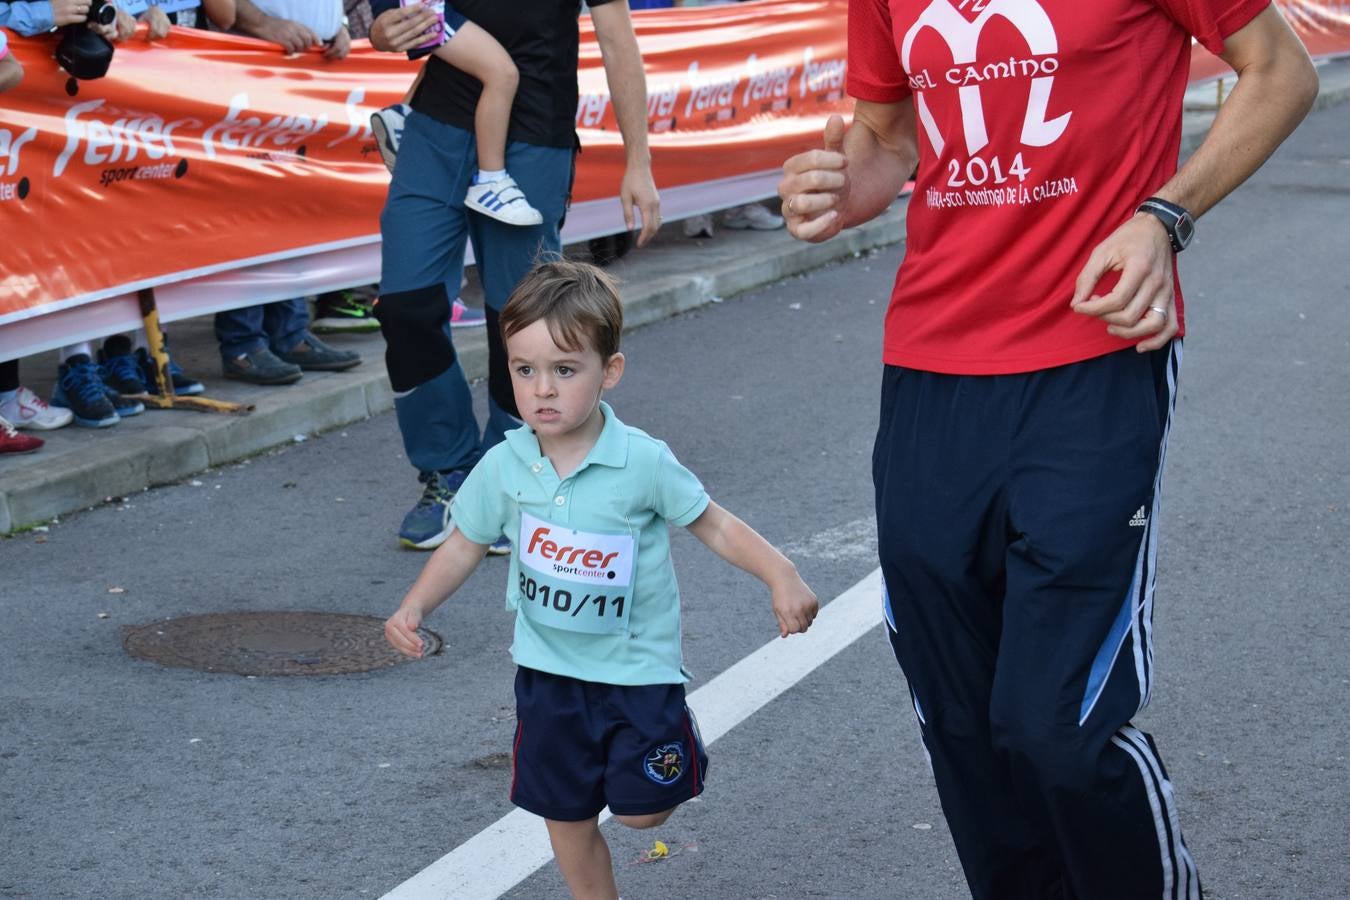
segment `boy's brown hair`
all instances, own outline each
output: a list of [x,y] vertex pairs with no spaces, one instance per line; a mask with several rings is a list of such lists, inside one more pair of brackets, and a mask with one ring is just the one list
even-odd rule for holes
[[584,350],[587,341],[605,361],[618,352],[623,325],[623,313],[617,281],[607,273],[591,264],[563,259],[541,262],[524,276],[510,296],[500,316],[499,323],[504,340],[540,320],[545,320],[555,343],[562,348],[574,352]]

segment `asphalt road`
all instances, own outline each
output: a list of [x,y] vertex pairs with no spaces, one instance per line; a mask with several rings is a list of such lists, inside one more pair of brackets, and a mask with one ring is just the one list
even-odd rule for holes
[[[369,675],[254,679],[157,667],[124,655],[118,628],[191,613],[246,610],[327,610],[386,616],[425,558],[396,548],[393,529],[417,493],[390,414],[174,486],[150,491],[0,544],[0,897],[330,898],[380,896],[506,814],[512,720],[510,618],[500,607],[506,562],[491,559],[428,624],[446,639],[445,653],[428,660]],[[1335,109],[1316,113],[1253,181],[1203,221],[1182,261],[1191,322],[1166,482],[1156,629],[1158,678],[1153,704],[1138,723],[1156,736],[1178,793],[1186,835],[1212,898],[1340,898],[1350,892],[1348,718],[1350,703],[1350,434],[1350,117]],[[624,419],[666,439],[720,501],[791,552],[821,600],[833,598],[875,567],[868,454],[876,421],[881,315],[901,249],[894,248],[639,330],[624,340],[629,370],[610,399]],[[607,825],[626,898],[962,898],[964,888],[898,674],[879,626],[714,744],[706,794],[653,834]],[[680,532],[673,543],[686,604],[686,656],[698,686],[774,637],[767,599],[757,585]],[[518,885],[512,898],[564,897],[560,878],[550,865]],[[675,851],[661,863],[636,862],[655,837]]]

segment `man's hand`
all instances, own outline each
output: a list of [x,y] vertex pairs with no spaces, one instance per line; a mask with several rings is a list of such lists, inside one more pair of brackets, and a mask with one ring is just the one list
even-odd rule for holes
[[298,22],[267,16],[254,29],[253,36],[266,41],[280,45],[287,54],[299,54],[311,47],[319,46],[323,43],[313,31]]
[[333,60],[342,60],[349,54],[351,43],[349,34],[346,26],[342,26],[330,41],[325,42],[324,57]]
[[635,205],[641,215],[642,227],[636,241],[637,247],[642,247],[655,235],[661,224],[660,205],[659,195],[649,166],[643,167],[630,164],[625,170],[620,189],[620,198],[627,228],[630,232],[635,227],[634,210]]
[[842,117],[833,114],[826,123],[823,138],[823,149],[807,151],[790,157],[784,164],[784,175],[777,190],[783,201],[782,210],[789,232],[797,239],[812,242],[822,242],[838,234],[842,227],[841,211],[847,199],[850,186],[844,149],[845,125]]
[[405,606],[400,607],[386,622],[384,630],[387,641],[397,650],[407,656],[414,658],[421,658],[423,651],[423,643],[417,631],[422,622],[422,617],[416,608]]
[[139,21],[145,22],[148,28],[147,41],[161,40],[169,34],[172,25],[166,13],[157,5],[152,5],[139,17]]
[[[1166,231],[1159,220],[1149,214],[1136,214],[1094,249],[1077,279],[1071,307],[1075,312],[1096,317],[1108,323],[1107,332],[1119,338],[1136,342],[1136,351],[1145,352],[1164,347],[1179,330],[1174,301],[1173,252]],[[1120,278],[1114,289],[1104,296],[1089,296],[1104,273],[1118,271]]]
[[118,8],[113,28],[115,36],[110,36],[109,40],[120,41],[128,39],[134,34],[137,27],[137,20],[130,14]]
[[774,585],[772,589],[772,608],[779,625],[780,637],[806,632],[818,614],[819,608],[817,597],[794,571],[792,578],[779,585]]
[[388,10],[378,16],[372,23],[369,40],[375,49],[387,52],[404,52],[425,43],[435,32],[438,26],[436,14],[426,6],[416,4]]
[[51,5],[53,21],[56,26],[64,26],[87,21],[90,5],[89,0],[51,0]]

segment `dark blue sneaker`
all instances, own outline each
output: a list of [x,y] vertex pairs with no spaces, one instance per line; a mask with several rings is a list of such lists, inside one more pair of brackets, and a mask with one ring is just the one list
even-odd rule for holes
[[402,545],[413,549],[430,550],[437,548],[446,540],[453,529],[450,507],[451,501],[467,475],[466,471],[456,470],[449,473],[432,472],[419,474],[418,479],[424,486],[422,496],[414,507],[405,516],[399,531],[399,540]]
[[124,396],[105,383],[105,395],[117,414],[123,418],[139,415],[145,411],[144,403],[130,396]]
[[[179,365],[170,356],[168,364],[168,372],[173,388],[174,394],[178,396],[190,396],[202,394],[205,386],[200,382],[186,375]],[[159,394],[153,359],[145,348],[137,348],[136,359],[148,392],[152,394]]]
[[512,548],[512,543],[509,538],[503,536],[496,539],[488,548],[487,555],[494,556],[499,556],[510,555]]
[[141,369],[132,353],[132,343],[125,335],[115,335],[106,339],[98,355],[100,376],[106,385],[121,395],[146,393],[146,385],[142,378]]
[[117,424],[121,417],[107,396],[108,389],[101,377],[98,368],[87,354],[79,354],[71,357],[59,367],[58,378],[51,401],[53,406],[71,409],[76,423],[88,427],[107,427]]

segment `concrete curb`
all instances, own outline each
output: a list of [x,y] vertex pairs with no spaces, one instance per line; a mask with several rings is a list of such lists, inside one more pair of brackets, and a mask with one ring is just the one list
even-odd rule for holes
[[[75,436],[48,432],[49,447],[37,455],[0,461],[0,531],[3,535],[154,486],[178,482],[211,468],[238,461],[309,435],[333,429],[392,409],[393,398],[382,362],[383,342],[377,334],[364,336],[353,345],[362,350],[367,364],[346,373],[310,373],[298,384],[279,390],[212,382],[211,396],[254,403],[257,411],[242,417],[159,412],[95,434],[80,428]],[[675,238],[670,225],[651,247],[619,260],[612,268],[622,280],[628,328],[635,328],[903,239],[906,203],[901,201],[877,219],[823,244],[802,244],[779,232],[729,232],[706,244]],[[1332,106],[1350,100],[1350,60],[1322,65],[1323,84],[1315,108]],[[1199,87],[1183,118],[1183,153],[1200,145],[1215,112],[1203,109],[1206,87]],[[471,380],[486,376],[486,343],[481,333],[455,335],[460,361]],[[176,355],[183,346],[180,326],[174,326]],[[690,272],[691,258],[697,259],[698,272]]]

